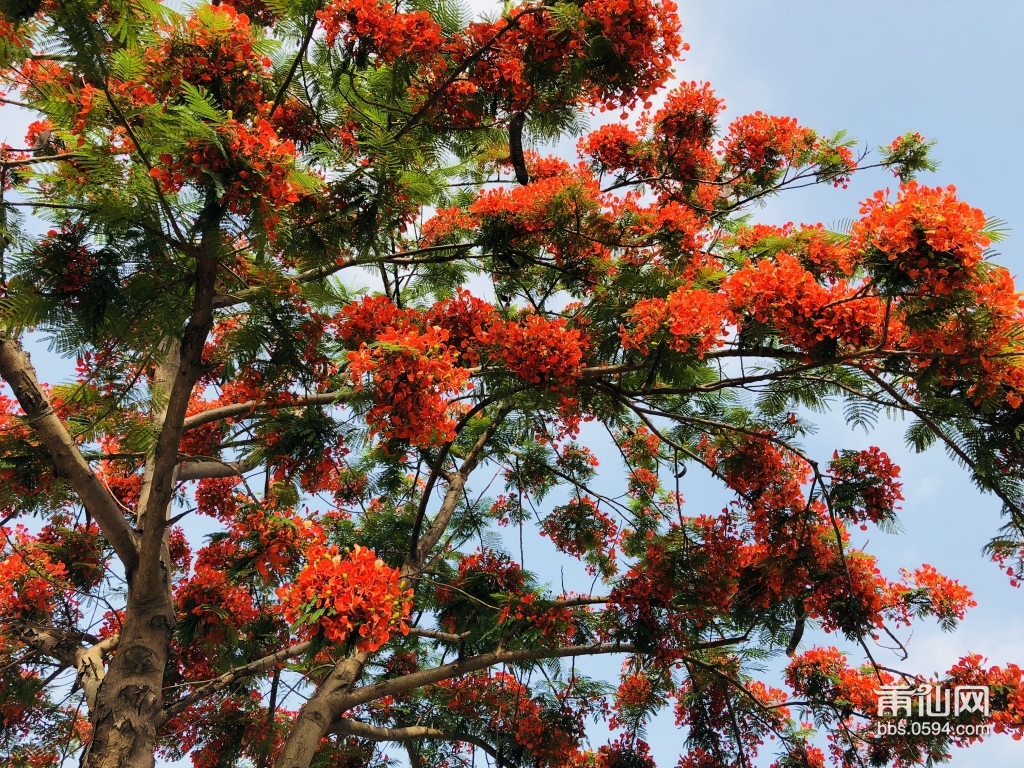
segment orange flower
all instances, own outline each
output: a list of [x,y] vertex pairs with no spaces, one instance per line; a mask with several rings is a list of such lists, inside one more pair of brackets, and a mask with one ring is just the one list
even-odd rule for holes
[[412,604],[408,600],[413,591],[402,589],[399,571],[388,566],[370,550],[357,545],[347,554],[340,553],[337,548],[314,544],[305,552],[308,563],[294,583],[278,590],[285,618],[298,625],[300,636],[309,637],[321,632],[330,642],[343,643],[355,638],[355,648],[364,652],[376,650],[385,644],[394,630],[409,634],[405,619]]

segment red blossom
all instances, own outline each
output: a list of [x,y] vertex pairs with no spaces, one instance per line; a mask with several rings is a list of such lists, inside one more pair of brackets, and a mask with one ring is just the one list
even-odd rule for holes
[[409,611],[411,591],[403,590],[398,570],[389,567],[370,550],[356,545],[350,553],[343,554],[335,548],[315,544],[306,551],[307,564],[294,583],[278,590],[285,617],[300,627],[300,636],[310,636],[321,632],[329,642],[344,643],[352,639],[356,648],[362,651],[374,651],[381,647],[395,630],[407,635],[408,629],[405,619]]

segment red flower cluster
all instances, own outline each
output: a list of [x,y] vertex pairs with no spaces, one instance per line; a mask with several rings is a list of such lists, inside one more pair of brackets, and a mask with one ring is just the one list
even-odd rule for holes
[[4,539],[11,543],[0,550],[0,618],[35,621],[48,624],[48,618],[60,598],[68,599],[65,593],[67,571],[63,563],[54,561],[41,546],[37,538],[30,535],[25,527],[19,525],[13,532],[6,528],[0,529]]
[[653,471],[644,467],[638,467],[630,470],[627,488],[630,496],[637,499],[653,500],[660,486],[658,475]]
[[800,230],[795,230],[791,222],[781,227],[767,224],[755,224],[741,228],[731,240],[738,249],[755,253],[763,251],[782,251],[797,257],[811,271],[832,283],[848,278],[854,273],[855,257],[846,238],[836,237],[828,233],[823,225],[801,225]]
[[528,314],[516,322],[504,321],[495,323],[490,330],[480,335],[481,342],[490,345],[492,356],[502,360],[508,369],[524,380],[536,384],[545,384],[551,389],[558,389],[572,385],[580,376],[583,359],[589,348],[589,341],[581,330],[569,327],[562,318],[548,319],[536,314]]
[[654,463],[650,461],[657,457],[661,442],[659,436],[650,431],[646,426],[641,426],[629,432],[618,435],[620,446],[627,459],[634,464],[638,462],[647,463]]
[[351,552],[343,555],[336,548],[314,543],[306,552],[308,564],[300,573],[294,584],[282,587],[278,591],[285,617],[300,627],[300,635],[307,637],[321,632],[330,642],[343,643],[355,638],[355,647],[361,651],[373,651],[385,644],[394,630],[409,634],[405,619],[411,605],[408,599],[412,592],[402,589],[398,570],[389,567],[370,550],[356,545]]
[[894,519],[898,501],[904,500],[901,491],[902,485],[898,480],[900,467],[892,463],[887,454],[875,446],[859,452],[846,451],[834,453],[828,468],[834,482],[830,491],[833,507],[837,513],[856,524],[868,520],[876,524]]
[[470,365],[475,366],[480,362],[482,340],[499,317],[492,305],[473,296],[467,290],[460,288],[450,299],[437,302],[424,315],[424,321],[427,325],[439,327],[448,333],[447,343],[453,354]]
[[926,683],[948,689],[959,685],[988,686],[990,694],[990,719],[998,733],[1009,733],[1018,741],[1024,734],[1024,674],[1016,665],[985,668],[979,655],[963,656],[941,680],[905,679],[899,681],[886,671],[866,667],[856,670],[848,668],[844,655],[834,648],[813,648],[792,660],[787,670],[787,681],[799,697],[815,703],[819,717],[826,723],[839,725],[839,730],[828,737],[834,764],[840,768],[855,768],[866,764],[893,765],[905,768],[922,764],[936,754],[936,747],[947,747],[947,738],[960,747],[982,739],[984,732],[978,727],[964,733],[956,733],[960,725],[981,726],[986,716],[980,711],[962,712],[951,719],[949,731],[938,736],[924,729],[917,733],[908,728],[904,733],[876,736],[879,720],[892,721],[891,715],[878,716],[878,691],[880,686],[899,684],[911,686]]
[[818,342],[813,320],[820,315],[820,310],[829,300],[828,291],[818,283],[813,274],[803,267],[795,257],[781,252],[774,260],[765,258],[738,271],[727,279],[725,289],[736,311],[753,317],[757,322],[766,323],[779,330],[784,341],[803,349],[810,349]]
[[[874,675],[864,670],[855,670],[848,667],[845,655],[834,647],[823,648],[815,647],[793,658],[786,670],[786,683],[800,696],[805,696],[813,701],[831,702],[843,719],[850,717],[854,712],[871,713],[877,710],[877,696],[875,692],[880,682]],[[882,672],[883,684],[892,682],[891,674]]]
[[323,532],[318,524],[307,518],[276,514],[264,508],[251,508],[229,524],[229,535],[239,546],[235,567],[239,568],[244,565],[253,568],[264,581],[281,578],[299,561],[310,540],[322,540]]
[[[913,590],[922,593],[927,603],[927,613],[936,617],[940,622],[950,623],[963,619],[968,609],[978,606],[970,589],[956,581],[941,574],[931,565],[925,564],[911,573],[905,569],[901,571],[904,584],[900,585],[896,584],[892,585],[892,590],[898,598],[906,598]],[[898,619],[909,625],[909,617],[905,614]]]
[[197,512],[226,521],[233,519],[237,512],[242,497],[235,490],[239,483],[239,479],[234,477],[227,478],[205,478],[199,481],[195,493]]
[[[1015,741],[1020,741],[1024,736],[1024,671],[1017,664],[1007,664],[1005,669],[998,666],[993,666],[986,669],[982,666],[984,659],[980,655],[972,654],[962,658],[949,670],[946,685],[980,685],[987,686],[993,695],[994,703],[990,717],[996,733],[1009,733]],[[961,746],[980,739],[980,736],[958,737],[956,743]],[[977,723],[981,713],[971,713]]]
[[220,0],[220,6],[229,6],[235,10],[240,16],[244,14],[249,19],[261,25],[267,26],[273,24],[277,17],[275,10],[263,0]]
[[246,214],[258,209],[265,225],[271,232],[278,219],[273,211],[299,201],[298,189],[289,177],[293,171],[296,151],[294,142],[280,139],[271,122],[259,118],[251,127],[232,119],[216,128],[220,142],[194,141],[179,158],[166,153],[159,156],[160,164],[153,167],[151,173],[166,194],[177,192],[189,181],[203,186],[212,185],[218,177],[225,185],[223,199],[232,213]]
[[30,123],[27,127],[24,147],[32,147],[44,132],[53,130],[54,126],[49,119],[41,119]]
[[349,354],[349,370],[358,388],[372,387],[374,403],[366,417],[371,429],[389,439],[403,439],[420,446],[434,446],[455,439],[454,428],[456,424],[450,399],[464,389],[468,380],[468,371],[458,366],[456,356],[447,344],[449,332],[437,327],[428,327],[422,332],[413,326],[402,330],[389,329],[378,335],[374,343]]
[[317,17],[322,21],[326,42],[332,46],[340,36],[348,49],[361,57],[376,56],[381,63],[389,65],[404,57],[417,61],[429,61],[442,49],[442,28],[426,10],[401,13],[391,3],[380,0],[332,0],[323,10],[317,11]]
[[578,558],[586,557],[607,576],[614,572],[615,546],[617,541],[618,529],[613,519],[607,514],[601,511],[596,502],[587,496],[571,499],[568,504],[555,507],[543,521],[541,527],[541,535],[549,537],[558,549]]
[[595,757],[595,768],[656,768],[656,764],[650,753],[649,746],[645,741],[625,735],[621,735],[614,741],[599,748]]
[[232,544],[218,546],[207,546],[199,552],[194,572],[175,587],[175,599],[179,615],[198,627],[197,638],[201,638],[209,647],[205,649],[198,642],[183,650],[188,664],[188,676],[203,677],[211,670],[209,648],[235,639],[239,630],[263,615],[254,602],[253,595],[246,586],[229,577],[228,572],[238,548]]
[[479,218],[484,234],[498,226],[512,229],[510,233],[526,242],[546,243],[549,238],[536,237],[552,232],[559,220],[592,212],[598,207],[599,187],[592,177],[573,172],[540,178],[525,186],[491,188],[484,190],[468,209],[469,213]]
[[727,326],[734,321],[729,305],[729,297],[719,291],[711,291],[684,284],[665,299],[644,299],[637,303],[627,316],[633,323],[633,330],[619,329],[624,349],[636,348],[643,352],[648,350],[650,341],[663,328],[667,328],[670,339],[670,347],[680,353],[691,353],[702,359],[709,350],[724,345]]
[[612,123],[600,127],[587,134],[578,141],[577,150],[581,156],[589,158],[594,169],[600,173],[609,171],[617,173],[636,174],[643,176],[651,175],[654,169],[652,157],[638,134],[621,123]]
[[466,235],[476,229],[476,220],[461,208],[452,207],[450,208],[439,208],[434,213],[423,225],[420,231],[420,241],[427,246],[455,243],[463,241]]
[[440,586],[436,592],[436,599],[442,607],[438,614],[438,622],[446,631],[453,632],[460,631],[471,623],[479,611],[479,605],[492,603],[496,595],[505,595],[508,601],[499,616],[499,623],[504,622],[510,614],[513,604],[517,605],[517,618],[522,618],[522,607],[534,601],[533,593],[524,594],[525,584],[522,569],[506,555],[486,549],[480,552],[463,557],[459,564],[458,575],[449,582],[450,587]]
[[788,165],[798,166],[804,163],[817,145],[817,135],[813,130],[800,126],[795,118],[770,116],[760,112],[736,118],[729,127],[729,134],[720,142],[725,162],[731,166],[732,172],[745,179],[757,183],[770,183],[780,171]]
[[901,186],[895,202],[890,201],[886,193],[879,191],[861,205],[862,218],[854,223],[852,248],[865,255],[867,262],[882,274],[889,265],[910,280],[922,296],[947,295],[968,281],[990,241],[983,233],[985,226],[985,213],[956,198],[955,186],[929,188],[912,181]]
[[[493,592],[521,593],[524,587],[522,571],[519,565],[504,555],[488,549],[462,557],[459,564],[457,580],[452,582],[452,586],[459,587],[460,583],[465,584],[472,578],[483,575]],[[450,603],[459,596],[455,591],[440,587],[438,591],[438,600],[443,603]]]
[[590,82],[589,95],[592,102],[633,105],[637,100],[647,100],[665,80],[680,52],[690,48],[680,37],[676,3],[671,0],[661,0],[660,4],[648,0],[586,0],[581,8],[586,21],[586,34],[589,50],[586,60]]
[[552,712],[544,708],[542,698],[533,696],[529,688],[510,673],[485,671],[440,682],[437,687],[439,701],[455,716],[471,719],[487,732],[504,734],[514,739],[517,744],[533,753],[536,765],[542,768],[558,768],[577,764],[579,739],[583,733],[582,712],[567,701],[561,701],[557,719],[551,717]]
[[105,566],[99,528],[96,524],[91,522],[86,525],[79,525],[67,516],[58,516],[41,529],[35,541],[35,546],[44,553],[51,562],[60,565],[64,572],[67,581],[79,590],[88,590],[98,585],[105,575]]
[[[829,289],[820,284],[813,273],[801,264],[797,258],[786,253],[779,253],[773,258],[763,258],[737,271],[726,280],[723,287],[730,299],[732,311],[739,317],[747,315],[778,330],[783,341],[811,354],[824,342],[836,341],[856,350],[875,343],[882,330],[886,304],[875,296],[859,296],[857,291],[840,281]],[[894,321],[890,330],[894,333],[897,325]]]
[[413,324],[419,325],[417,314],[413,311],[399,309],[387,296],[365,296],[359,301],[352,302],[344,307],[337,316],[338,332],[350,347],[357,349],[363,345],[375,343],[378,336],[390,330],[402,329]]
[[177,96],[183,82],[207,91],[221,109],[232,112],[235,120],[253,117],[272,98],[271,59],[256,52],[257,36],[246,13],[239,13],[234,4],[202,7],[188,19],[183,28],[146,53],[147,71],[144,86],[153,95],[134,100],[152,103]]
[[709,83],[682,82],[667,95],[664,105],[654,116],[655,137],[660,167],[672,177],[686,181],[713,181],[718,174],[719,165],[711,146],[715,132],[718,115],[725,107],[724,101],[716,97]]

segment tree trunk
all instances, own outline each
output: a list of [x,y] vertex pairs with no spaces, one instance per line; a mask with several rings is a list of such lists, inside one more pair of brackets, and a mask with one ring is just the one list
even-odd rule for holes
[[174,608],[169,579],[168,558],[154,567],[143,568],[130,585],[125,624],[121,631],[119,644],[97,693],[95,710],[91,713],[93,736],[82,762],[83,768],[151,768],[154,764],[154,747],[156,742],[158,718],[161,712],[163,680],[174,623]]
[[[128,574],[128,600],[120,643],[97,693],[95,706],[90,714],[94,734],[82,762],[82,768],[151,768],[154,764],[154,751],[163,703],[164,674],[175,621],[174,597],[171,588],[171,560],[167,545],[167,532],[162,520],[153,519],[158,508],[166,516],[165,488],[155,487],[153,481],[156,458],[151,456],[146,462],[138,506],[138,519],[141,526],[159,526],[161,543],[156,558],[144,547],[137,572]],[[176,340],[167,342],[154,384],[159,397],[167,397],[180,370],[179,346]],[[153,425],[160,430],[167,414],[167,405],[164,401],[153,413]],[[150,538],[158,533],[150,530]]]
[[[174,482],[176,458],[167,459],[169,450],[165,447],[147,459],[138,506],[138,522],[143,536],[138,572],[128,574],[129,594],[119,644],[97,693],[95,707],[90,714],[93,735],[82,762],[82,768],[151,768],[154,764],[154,754],[163,703],[163,682],[173,630],[176,624],[167,529],[164,523],[168,514]],[[153,388],[158,398],[173,398],[177,384],[177,399],[187,400],[194,384],[183,375],[180,344],[171,338],[162,350],[163,358],[158,364]],[[169,433],[164,430],[169,401],[158,400],[151,417],[154,427],[161,430],[160,440],[166,442],[168,434],[176,445],[180,428]],[[168,472],[168,464],[171,468],[169,481],[160,482],[157,475]]]
[[275,764],[275,768],[308,768],[323,738],[341,713],[338,707],[337,694],[349,688],[357,679],[368,656],[366,653],[358,653],[339,662],[330,675],[301,709],[280,755]]

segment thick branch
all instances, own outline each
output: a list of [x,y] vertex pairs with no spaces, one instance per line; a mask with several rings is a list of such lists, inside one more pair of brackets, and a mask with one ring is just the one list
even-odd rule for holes
[[176,480],[181,482],[204,479],[234,477],[243,475],[255,469],[257,464],[244,461],[228,462],[198,457],[188,459],[179,465]]
[[524,187],[530,183],[530,179],[524,156],[522,141],[522,135],[525,122],[525,113],[521,112],[513,116],[509,123],[509,143],[510,157],[515,173],[517,182]]
[[26,625],[19,627],[13,627],[13,633],[22,643],[38,653],[56,660],[66,667],[75,667],[78,653],[82,648],[80,638],[54,627]]
[[[90,711],[94,710],[97,691],[105,676],[104,657],[118,645],[120,635],[113,635],[102,640],[74,631],[69,631],[54,627],[29,625],[18,628],[14,631],[19,640],[35,651],[58,661],[64,668],[75,668],[77,672],[77,681],[85,693],[87,706]],[[89,640],[93,644],[85,647],[81,644],[83,640]]]
[[450,477],[448,488],[441,506],[430,525],[420,538],[419,534],[420,526],[425,511],[426,493],[414,526],[409,559],[406,570],[412,570],[421,563],[442,537],[457,507],[464,487],[470,475],[480,461],[487,444],[511,410],[511,406],[503,406],[492,416],[491,420],[465,458],[461,467]]
[[356,706],[374,701],[386,696],[392,696],[500,664],[509,664],[523,661],[621,653],[634,653],[638,650],[630,644],[610,643],[579,646],[498,651],[471,657],[444,665],[358,688],[346,693],[335,694],[332,709],[338,712],[344,712]]
[[367,652],[358,652],[339,661],[326,679],[322,681],[314,694],[303,706],[294,722],[276,763],[276,768],[308,768],[321,740],[329,728],[346,710],[334,708],[334,701],[339,693],[350,689],[361,673],[368,657]]
[[409,630],[409,636],[414,637],[423,637],[451,643],[461,643],[468,637],[470,633],[455,634],[432,630],[422,629],[411,627]]
[[[159,430],[163,425],[166,415],[167,399],[180,369],[180,346],[176,338],[165,339],[156,365],[153,386],[153,410],[150,417],[154,429]],[[138,506],[139,514],[148,506],[150,496],[153,490],[153,479],[156,468],[156,456],[148,455],[146,461]]]
[[427,739],[471,744],[479,748],[490,756],[500,768],[503,764],[497,750],[485,741],[468,733],[448,731],[424,726],[411,726],[399,728],[387,728],[375,726],[355,720],[342,719],[329,732],[341,735],[352,735],[372,741],[402,743]]
[[282,410],[318,405],[329,405],[339,401],[343,396],[349,394],[352,390],[340,390],[338,391],[306,395],[284,403],[271,403],[252,401],[221,406],[207,410],[184,419],[182,431],[188,431],[204,425],[225,419],[248,415],[256,411],[273,409]]
[[114,549],[129,574],[137,568],[139,556],[137,536],[125,519],[116,501],[93,472],[41,389],[29,356],[16,339],[0,339],[0,376],[9,384],[26,416],[26,420],[50,453],[58,476],[66,479]]
[[[278,768],[306,768],[318,743],[332,723],[350,707],[339,706],[360,676],[369,654],[361,651],[341,660],[302,708],[277,762]],[[511,408],[502,408],[497,412],[465,459],[460,470],[449,475],[449,487],[440,509],[420,541],[418,534],[424,512],[422,505],[415,525],[409,554],[401,570],[402,580],[407,579],[419,568],[423,557],[436,545],[455,511],[462,490],[469,475],[480,460],[487,443]]]
[[172,342],[165,364],[164,380],[159,383],[167,395],[166,405],[158,417],[160,428],[151,462],[152,472],[148,466],[140,499],[139,517],[143,531],[142,554],[144,561],[156,564],[163,541],[163,525],[171,499],[177,470],[179,447],[185,418],[194,388],[205,370],[202,357],[206,340],[213,325],[213,299],[222,238],[220,227],[224,207],[209,200],[200,215],[202,235],[195,253],[194,289],[191,313],[180,340]]
[[76,666],[78,677],[78,682],[82,687],[86,697],[86,702],[90,711],[94,710],[98,690],[106,675],[106,670],[104,664],[104,656],[116,648],[119,642],[119,635],[113,635],[87,648],[80,648],[76,655]]
[[163,714],[159,721],[161,725],[182,712],[198,701],[216,693],[234,683],[268,670],[288,659],[304,654],[310,646],[310,642],[304,642],[283,649],[277,652],[236,668],[215,679],[199,685],[192,693],[176,702],[165,707]]

